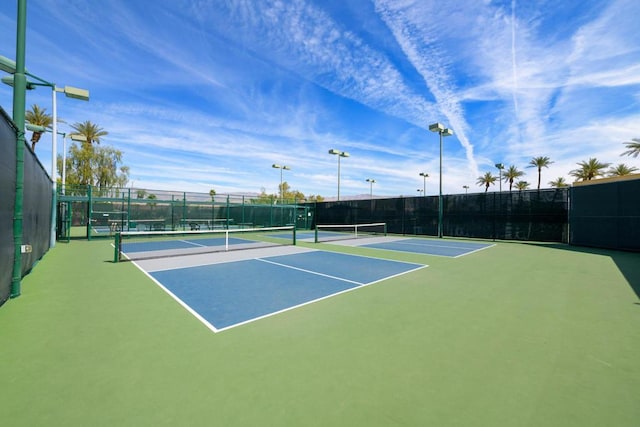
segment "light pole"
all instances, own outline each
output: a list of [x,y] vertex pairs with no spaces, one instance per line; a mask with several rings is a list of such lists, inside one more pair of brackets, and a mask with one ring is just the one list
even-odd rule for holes
[[375,182],[376,184],[376,180],[375,179],[367,178],[366,181],[370,183],[370,199],[372,199],[372,187]]
[[420,195],[420,193],[424,193],[424,190],[422,189],[417,189],[417,191]]
[[469,186],[467,185],[463,185],[463,187],[465,190],[465,195],[466,195],[469,188]]
[[423,195],[426,196],[426,178],[429,177],[428,173],[422,172],[420,172],[419,175],[423,177]]
[[430,131],[439,133],[440,150],[439,163],[439,191],[438,204],[439,208],[438,215],[438,237],[441,238],[443,237],[443,232],[442,228],[443,216],[442,189],[442,167],[443,145],[443,137],[449,136],[453,135],[453,131],[450,129],[439,123],[435,123],[428,126]]
[[502,171],[504,168],[504,164],[500,163],[496,163],[495,166],[499,171],[499,191],[501,192],[502,175]]
[[[57,87],[55,83],[52,83],[30,73],[25,71],[25,75],[37,80],[35,81],[26,81],[26,89],[34,89],[38,86],[46,86],[52,88],[52,157],[51,164],[52,192],[53,194],[52,199],[51,222],[50,247],[54,247],[56,239],[56,219],[57,203],[56,199],[57,181],[57,93],[59,92],[64,93],[67,97],[87,101],[89,100],[89,92],[88,90],[67,86],[63,88]],[[14,86],[16,74],[2,78],[3,83]]]
[[[62,176],[61,180],[62,188],[62,194],[65,194],[66,188],[66,134],[63,138],[63,147],[62,170]],[[69,134],[68,136],[74,141],[83,143],[87,141],[87,139],[84,135],[80,134]]]
[[338,184],[337,201],[341,200],[340,199],[340,158],[343,157],[349,157],[349,153],[334,149],[331,149],[327,152],[330,154],[339,156],[338,157]]
[[26,88],[25,64],[26,54],[26,28],[27,6],[27,0],[18,0],[17,5],[16,34],[16,62],[11,61],[4,57],[0,57],[0,66],[3,71],[13,74],[15,85],[13,92],[13,120],[18,129],[16,137],[16,181],[15,185],[13,231],[14,247],[14,252],[10,293],[10,298],[17,298],[21,293],[22,261],[23,207],[24,193],[23,189],[24,175],[24,154],[25,136],[24,132],[25,120]]
[[290,166],[274,164],[273,163],[272,168],[280,169],[280,194],[281,204],[284,204],[284,200],[283,175],[283,170],[290,170]]

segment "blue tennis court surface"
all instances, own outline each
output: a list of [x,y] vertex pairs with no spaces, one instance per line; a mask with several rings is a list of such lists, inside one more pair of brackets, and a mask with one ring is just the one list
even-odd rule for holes
[[413,238],[407,238],[387,241],[381,241],[374,243],[367,244],[366,242],[357,246],[362,247],[414,253],[425,254],[449,257],[457,257],[467,255],[476,251],[488,248],[495,245],[475,242],[460,241]]
[[147,273],[169,293],[210,328],[216,332],[345,292],[389,278],[426,267],[426,265],[306,249],[301,248],[300,252],[281,255],[257,257],[228,262],[152,271],[153,263]]

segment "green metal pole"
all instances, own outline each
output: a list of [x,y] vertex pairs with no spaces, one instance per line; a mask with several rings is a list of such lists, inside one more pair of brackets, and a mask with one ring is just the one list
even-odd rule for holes
[[93,208],[92,186],[89,184],[88,186],[87,184],[88,205],[87,209],[88,209],[87,233],[87,240],[91,240],[92,235],[91,228],[92,230]]
[[16,141],[16,175],[15,198],[13,227],[14,239],[14,260],[10,295],[11,299],[21,295],[22,260],[23,209],[24,187],[24,163],[25,135],[26,81],[25,69],[26,55],[26,0],[18,0],[17,15],[16,71],[14,75],[13,108],[13,120],[18,129]]

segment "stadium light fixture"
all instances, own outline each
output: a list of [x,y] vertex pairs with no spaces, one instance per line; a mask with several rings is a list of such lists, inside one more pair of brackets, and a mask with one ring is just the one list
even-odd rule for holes
[[341,200],[340,199],[340,158],[343,157],[349,157],[349,153],[348,152],[344,152],[336,149],[329,149],[328,153],[333,155],[337,155],[338,159],[338,184],[337,201]]
[[504,164],[500,163],[496,163],[495,166],[499,171],[499,189],[500,193],[502,191],[501,187],[502,179],[502,171],[504,168]]
[[424,196],[426,196],[426,178],[429,177],[428,173],[422,172],[420,172],[419,175],[423,177],[423,191],[422,191]]
[[465,193],[466,195],[469,188],[469,186],[467,185],[463,185],[463,188],[465,189]]
[[424,191],[424,189],[419,189],[421,188],[417,189],[418,194],[419,193],[423,193]]
[[366,181],[370,183],[370,199],[372,199],[372,187],[375,182],[376,184],[376,180],[375,179],[367,178]]
[[[57,93],[63,93],[70,98],[87,101],[89,100],[89,90],[78,88],[70,86],[58,87],[56,85],[28,72],[25,69],[24,75],[36,80],[26,80],[25,89],[29,90],[34,89],[38,86],[44,86],[52,88],[52,154],[51,165],[52,189],[53,195],[52,202],[50,247],[54,247],[56,240],[56,220],[57,204],[56,200],[57,190],[57,133]],[[2,78],[2,82],[14,87],[14,92],[18,89],[18,85],[15,85],[16,79],[16,74]],[[0,67],[4,70],[11,68],[13,61],[0,56]]]
[[436,123],[429,125],[429,130],[433,132],[437,132],[439,135],[440,148],[439,165],[439,182],[438,211],[438,237],[441,238],[443,237],[443,214],[442,191],[442,168],[443,146],[443,137],[452,136],[453,132],[452,130],[439,123]]
[[[62,188],[62,194],[65,194],[66,184],[66,136],[68,135],[63,135],[63,147],[62,170],[62,176],[61,180]],[[69,134],[70,140],[78,142],[85,143],[87,140],[86,136],[81,134]]]
[[[4,56],[0,55],[0,70],[10,74],[15,74],[17,70],[17,67],[16,62]],[[27,73],[26,67],[23,72]]]
[[285,165],[272,164],[272,168],[280,169],[280,194],[281,204],[284,204],[284,194],[283,189],[284,191],[283,184],[283,170],[290,170],[290,167]]
[[47,128],[43,126],[37,125],[32,124],[27,122],[25,125],[26,130],[33,132],[41,132],[43,133],[47,131]]

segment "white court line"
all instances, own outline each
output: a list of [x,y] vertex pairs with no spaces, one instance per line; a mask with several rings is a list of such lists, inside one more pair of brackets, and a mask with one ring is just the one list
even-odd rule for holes
[[271,261],[261,258],[256,258],[255,261],[260,261],[283,267],[308,273],[333,279],[349,283],[352,283],[361,286],[366,284],[364,283],[350,280],[335,276],[328,275],[323,273],[316,272],[284,264]]
[[146,271],[133,260],[132,263],[163,290],[172,298],[207,327],[215,333],[221,331],[214,326],[214,325],[209,322],[196,311],[167,288],[162,285],[162,283],[157,280]]
[[482,250],[490,248],[496,246],[496,244],[492,244],[485,247],[479,248],[475,250],[469,252],[463,253],[465,254],[458,255],[452,258],[457,258],[471,254]]
[[413,243],[405,241],[398,241],[392,243],[397,243],[401,245],[415,246],[424,247],[433,247],[449,249],[471,250],[472,249],[477,248],[477,246],[473,247],[475,248],[460,246],[451,246],[444,244],[424,243]]
[[420,265],[417,268],[400,273],[367,283],[361,283],[341,278],[299,268],[262,259],[256,258],[256,260],[261,261],[284,267],[298,270],[309,273],[359,285],[312,300],[292,306],[270,313],[241,322],[222,328],[214,330],[215,333],[220,332],[253,322],[259,320],[273,316],[330,298],[349,292],[392,278],[428,267],[428,265]]
[[202,247],[207,247],[208,245],[199,244],[193,241],[191,241],[179,239],[177,241],[193,245],[193,246]]

